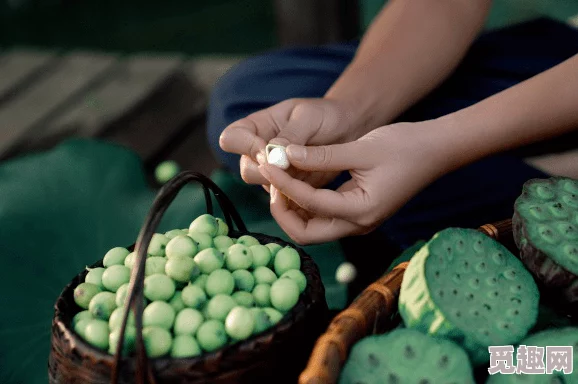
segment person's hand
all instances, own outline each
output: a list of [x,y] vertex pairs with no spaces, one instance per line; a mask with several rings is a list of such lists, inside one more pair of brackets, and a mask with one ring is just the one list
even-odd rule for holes
[[[220,146],[225,151],[241,155],[240,166],[242,179],[247,183],[267,186],[269,182],[262,176],[258,169],[259,164],[265,163],[265,146],[270,143],[286,146],[290,144],[307,145],[323,145],[348,142],[357,138],[353,114],[346,106],[336,100],[324,99],[290,99],[263,110],[254,113],[229,125],[220,136]],[[335,172],[313,172],[291,168],[287,171],[295,178],[306,182],[310,185],[317,187],[324,186],[339,174]]]
[[419,123],[400,123],[379,128],[351,143],[324,146],[310,147],[291,145],[287,147],[287,155],[293,166],[301,170],[328,172],[349,170],[352,178],[335,191],[315,188],[274,166],[268,164],[260,166],[259,170],[271,185],[271,213],[282,229],[297,243],[302,245],[332,241],[350,235],[360,235],[370,232],[404,205],[409,199],[452,167],[452,162],[437,123],[433,121]]

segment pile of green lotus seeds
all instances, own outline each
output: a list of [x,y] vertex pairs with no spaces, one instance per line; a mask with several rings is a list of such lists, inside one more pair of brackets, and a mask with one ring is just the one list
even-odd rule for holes
[[[277,243],[261,244],[256,238],[246,235],[236,239],[228,236],[229,231],[226,222],[207,213],[195,219],[188,229],[177,229],[153,235],[147,254],[144,285],[143,338],[148,356],[152,358],[167,356],[185,358],[198,356],[205,352],[211,352],[262,332],[278,323],[284,315],[296,305],[307,284],[306,276],[301,272],[301,261],[298,252],[292,247],[283,247]],[[116,247],[107,252],[103,260],[103,267],[89,269],[84,281],[74,289],[74,300],[82,310],[73,317],[72,326],[75,332],[91,345],[114,355],[120,332],[131,272],[136,260],[136,254],[122,247]],[[136,333],[133,313],[130,313],[126,329],[123,354],[130,354],[134,349]]]

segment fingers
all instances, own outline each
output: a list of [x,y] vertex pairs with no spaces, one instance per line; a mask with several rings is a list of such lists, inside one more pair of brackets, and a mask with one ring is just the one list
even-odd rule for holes
[[270,183],[260,172],[258,168],[259,164],[252,160],[250,157],[243,155],[240,160],[240,170],[241,178],[248,184],[266,185]]
[[285,126],[280,129],[276,137],[270,140],[270,143],[285,146],[292,144],[304,145],[318,132],[322,125],[324,120],[324,110],[314,103],[309,102],[303,103],[294,104],[287,119]]
[[307,171],[331,171],[358,170],[367,168],[371,165],[367,158],[367,154],[363,154],[363,145],[357,141],[344,144],[316,146],[289,145],[286,150],[288,158],[292,166]]
[[222,133],[219,140],[219,145],[224,151],[241,155],[248,155],[255,160],[258,153],[264,151],[266,145],[269,140],[275,136],[275,128],[269,123],[266,120],[267,111],[263,111],[249,116],[243,119],[237,121],[228,126]]
[[338,218],[353,221],[365,211],[367,198],[360,187],[350,190],[341,192],[324,189],[316,189],[307,183],[297,179],[293,178],[283,171],[273,166],[267,165],[263,165],[258,168],[265,178],[280,192],[305,210],[323,216]]
[[271,201],[270,205],[271,213],[283,231],[297,243],[301,245],[322,243],[336,240],[343,237],[366,232],[364,228],[345,220],[316,217],[307,218],[290,208],[287,198],[278,190],[273,186],[271,186]]

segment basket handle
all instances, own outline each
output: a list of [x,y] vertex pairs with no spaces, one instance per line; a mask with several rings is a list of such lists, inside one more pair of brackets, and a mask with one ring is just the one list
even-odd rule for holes
[[130,309],[134,313],[136,332],[136,351],[137,355],[136,384],[156,383],[152,370],[148,363],[142,333],[143,293],[146,256],[150,242],[164,214],[181,189],[189,182],[196,181],[202,185],[208,214],[213,214],[212,201],[210,191],[214,195],[224,215],[227,225],[231,228],[235,227],[240,231],[246,231],[246,227],[234,205],[220,188],[209,178],[199,173],[190,171],[185,171],[180,173],[163,186],[158,193],[147,216],[138,236],[135,247],[136,260],[135,265],[131,273],[127,297],[124,306],[124,312],[112,370],[111,383],[117,384],[119,375],[121,355],[124,344],[124,338]]

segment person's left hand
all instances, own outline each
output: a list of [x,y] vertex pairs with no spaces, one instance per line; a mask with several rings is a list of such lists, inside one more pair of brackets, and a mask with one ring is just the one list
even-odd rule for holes
[[381,127],[351,143],[312,147],[291,145],[287,147],[287,155],[292,165],[299,169],[310,171],[340,171],[349,170],[352,178],[334,191],[326,189],[317,189],[274,166],[262,163],[258,169],[271,184],[271,213],[282,229],[297,243],[302,245],[332,241],[351,235],[360,235],[370,232],[399,209],[420,190],[449,170],[452,166],[447,147],[439,130],[440,124],[433,120],[420,123],[402,123]]

